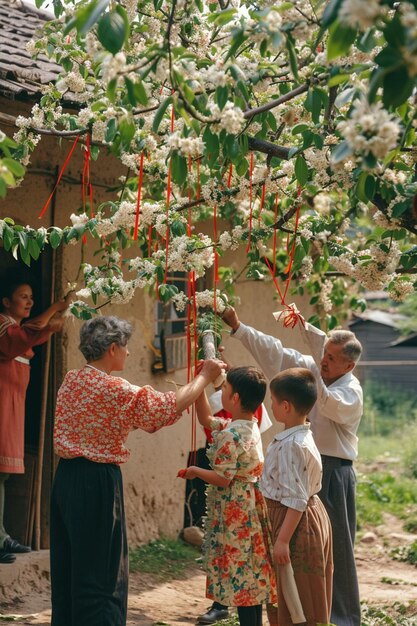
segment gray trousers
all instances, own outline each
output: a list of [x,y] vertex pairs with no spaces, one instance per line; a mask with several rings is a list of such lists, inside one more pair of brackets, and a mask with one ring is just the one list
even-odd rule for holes
[[331,622],[338,626],[361,626],[361,615],[359,591],[354,552],[354,546],[356,526],[356,477],[352,465],[343,460],[332,457],[322,456],[323,468],[322,488],[319,495],[327,511],[331,522],[333,533],[333,555],[334,565]]

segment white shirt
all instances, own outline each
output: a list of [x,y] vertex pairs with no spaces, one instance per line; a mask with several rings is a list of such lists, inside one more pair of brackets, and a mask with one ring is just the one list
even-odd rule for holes
[[[309,369],[315,377],[318,389],[318,400],[309,415],[315,442],[321,454],[341,458],[353,460],[357,457],[358,445],[357,431],[363,411],[363,397],[361,385],[357,378],[350,372],[346,374],[327,387],[324,383],[319,368],[312,356],[300,353],[296,350],[284,348],[280,340],[276,338],[265,334],[241,323],[232,337],[238,338],[254,357],[263,371],[267,378],[271,379],[280,371],[293,367],[304,367]],[[326,336],[322,333],[321,343],[324,347]],[[306,345],[310,345],[312,337],[306,337]],[[305,334],[310,332],[306,329],[302,329]]]
[[304,511],[307,507],[308,500],[321,490],[322,467],[321,458],[308,424],[289,428],[276,435],[268,447],[262,476],[260,480],[260,489],[264,496],[280,502],[284,505],[298,511]]

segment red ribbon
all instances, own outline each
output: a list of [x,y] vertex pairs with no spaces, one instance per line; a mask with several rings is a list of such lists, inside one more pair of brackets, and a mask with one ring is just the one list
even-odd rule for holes
[[136,209],[136,215],[134,231],[134,240],[137,240],[138,235],[138,231],[140,212],[141,200],[141,196],[143,177],[143,167],[144,153],[142,150],[140,158],[140,166],[138,184],[137,202]]
[[75,140],[69,152],[61,170],[58,176],[57,181],[52,192],[51,193],[47,201],[43,207],[38,217],[40,219],[42,218],[46,211],[50,203],[59,183],[68,164],[71,158],[75,148],[80,136],[78,135]]
[[[273,241],[273,274],[275,277],[276,269],[276,255],[277,233],[277,229],[275,226],[274,230]],[[274,222],[274,226],[277,222],[278,214],[279,201],[279,197],[278,192],[276,194],[275,201]]]
[[218,268],[218,263],[217,240],[217,208],[218,207],[214,206],[213,211],[213,218],[214,240],[214,297],[213,302],[214,314],[217,315],[217,284],[219,279]]
[[[285,302],[291,279],[291,275],[294,256],[299,219],[301,206],[300,202],[298,201],[296,212],[296,216],[293,239],[291,250],[289,253],[289,261],[284,273],[288,274],[285,287],[284,293],[282,293],[275,275],[276,271],[276,227],[274,230],[273,253],[274,261],[273,268],[266,257],[265,260],[271,274],[273,280],[278,292],[283,305],[287,306]],[[276,194],[275,213],[275,224],[277,220],[278,210],[278,194]],[[299,187],[297,195],[299,197],[301,193],[301,189]],[[287,252],[288,250],[288,240],[287,242]]]
[[227,187],[230,188],[231,184],[233,169],[233,164],[231,163],[229,168],[229,172],[227,184]]
[[251,240],[252,227],[253,213],[253,205],[252,201],[253,197],[252,181],[253,171],[254,157],[253,152],[251,152],[250,159],[249,185],[249,195],[250,207],[249,226],[248,241],[246,249],[246,253],[248,253],[250,248]]
[[284,317],[283,323],[284,327],[288,328],[289,327],[294,328],[299,322],[305,328],[305,320],[303,316],[295,309],[294,305],[285,305],[285,309],[280,313],[277,319],[279,320]]

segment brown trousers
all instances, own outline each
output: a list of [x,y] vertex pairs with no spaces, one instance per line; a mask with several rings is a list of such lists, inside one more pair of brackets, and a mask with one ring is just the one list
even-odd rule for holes
[[[307,626],[314,626],[318,623],[326,624],[330,622],[330,616],[332,596],[333,563],[332,552],[332,534],[330,522],[323,504],[317,496],[313,496],[308,503],[307,509],[303,514],[290,542],[290,555],[296,584],[306,620]],[[272,530],[272,538],[274,543],[278,535],[287,511],[287,507],[276,501],[265,498]],[[285,602],[282,590],[278,581],[278,620],[279,626],[292,626],[291,617]]]

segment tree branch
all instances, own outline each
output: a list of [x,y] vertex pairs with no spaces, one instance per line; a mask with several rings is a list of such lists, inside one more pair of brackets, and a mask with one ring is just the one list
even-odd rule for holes
[[268,154],[268,155],[287,160],[289,159],[289,155],[290,149],[283,146],[278,145],[268,141],[254,137],[248,137],[248,145],[250,150],[252,150]]

